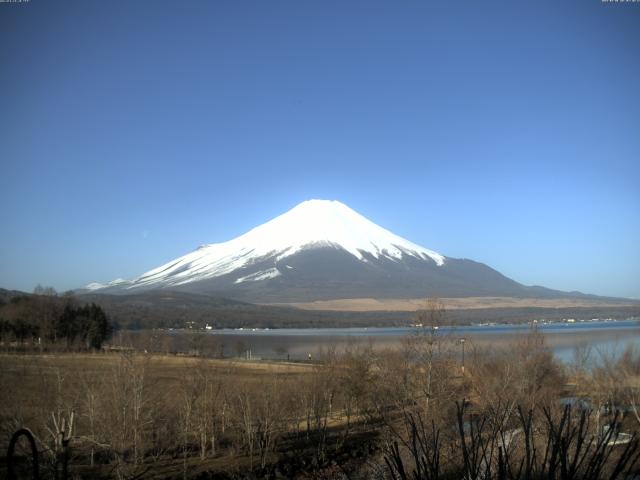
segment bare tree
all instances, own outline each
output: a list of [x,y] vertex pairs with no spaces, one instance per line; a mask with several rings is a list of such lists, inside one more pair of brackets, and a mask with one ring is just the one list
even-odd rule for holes
[[221,427],[221,416],[223,409],[225,383],[223,377],[208,365],[207,360],[201,360],[196,366],[190,369],[188,374],[183,377],[182,385],[184,409],[184,421],[188,420],[188,425],[184,424],[186,435],[192,435],[199,446],[200,459],[204,459],[208,453],[213,457],[216,452],[216,440]]
[[[619,402],[621,402],[628,406],[636,422],[640,425],[640,352],[633,346],[628,346],[616,362],[609,361],[605,363],[606,372],[599,372],[597,368],[594,374],[599,377],[608,376],[610,380],[603,386],[610,390],[609,396],[612,407]],[[604,379],[600,377],[601,384]]]
[[331,348],[319,355],[319,362],[314,365],[310,373],[301,378],[298,393],[304,421],[306,426],[305,435],[307,440],[313,440],[315,444],[315,456],[320,461],[324,461],[326,456],[328,427],[334,410],[334,404],[339,391],[338,366],[335,348]]
[[116,474],[121,477],[134,472],[139,471],[138,466],[144,462],[145,443],[154,421],[154,396],[150,394],[150,386],[147,376],[149,357],[137,355],[121,355],[109,375],[106,382],[108,393],[105,397],[105,414],[110,418],[110,422],[104,424],[116,465]]

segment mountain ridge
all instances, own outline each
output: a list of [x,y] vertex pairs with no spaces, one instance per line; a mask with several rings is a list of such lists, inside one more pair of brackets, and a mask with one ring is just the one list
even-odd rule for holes
[[525,286],[484,264],[471,260],[448,257],[403,238],[376,224],[338,201],[308,199],[283,214],[227,242],[203,245],[195,250],[147,272],[132,280],[117,279],[106,284],[93,283],[78,291],[84,293],[128,294],[147,290],[164,289],[221,296],[256,303],[298,302],[344,298],[410,298],[431,296],[448,297],[497,296],[554,298],[586,295],[578,292],[562,292],[538,286]]

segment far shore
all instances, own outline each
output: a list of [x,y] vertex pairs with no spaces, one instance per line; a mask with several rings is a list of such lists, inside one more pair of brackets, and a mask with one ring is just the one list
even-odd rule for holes
[[[629,299],[558,298],[554,299],[503,297],[462,297],[458,298],[439,298],[447,310],[458,310],[492,308],[560,308],[583,307],[606,307],[639,306],[640,302]],[[293,307],[305,310],[367,312],[374,311],[415,311],[425,308],[426,298],[401,299],[395,298],[384,299],[368,298],[345,299],[321,300],[308,302],[272,303],[264,305]]]

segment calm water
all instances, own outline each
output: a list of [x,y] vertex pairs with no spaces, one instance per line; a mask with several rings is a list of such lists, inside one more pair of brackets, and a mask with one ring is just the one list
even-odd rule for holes
[[[332,346],[340,349],[353,342],[370,344],[375,348],[392,348],[400,345],[404,337],[429,330],[421,328],[325,328],[303,329],[274,329],[268,330],[254,329],[229,329],[212,331],[211,335],[216,335],[231,349],[238,345],[242,345],[251,350],[254,357],[271,358],[288,356],[292,359],[306,358],[310,355],[317,355],[320,349]],[[557,357],[564,362],[572,362],[577,347],[589,349],[592,360],[603,355],[617,355],[629,346],[640,346],[640,321],[632,319],[620,321],[590,321],[570,323],[537,323],[537,329],[545,335],[547,343]],[[454,339],[465,338],[469,349],[474,346],[487,347],[503,345],[530,331],[530,325],[484,325],[453,327],[439,327],[437,335]]]

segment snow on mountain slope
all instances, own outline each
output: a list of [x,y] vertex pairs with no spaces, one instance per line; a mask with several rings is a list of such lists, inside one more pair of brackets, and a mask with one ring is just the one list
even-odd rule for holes
[[133,282],[123,279],[120,278],[104,284],[103,283],[95,282],[89,284],[84,287],[84,289],[89,290],[97,290],[111,287],[124,286],[131,284]]
[[[175,286],[217,277],[251,265],[268,258],[273,258],[274,263],[301,251],[315,247],[331,247],[344,249],[360,261],[367,262],[366,253],[376,258],[384,257],[399,260],[406,256],[432,261],[440,267],[446,262],[444,256],[415,244],[377,225],[340,202],[323,200],[308,200],[268,222],[232,240],[223,243],[204,245],[192,252],[145,273],[128,284],[118,284],[127,289]],[[265,280],[279,276],[280,272],[275,267],[237,279],[236,283]],[[96,284],[84,287],[93,290],[101,288]]]

